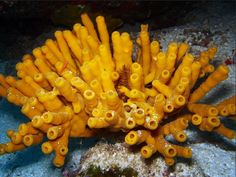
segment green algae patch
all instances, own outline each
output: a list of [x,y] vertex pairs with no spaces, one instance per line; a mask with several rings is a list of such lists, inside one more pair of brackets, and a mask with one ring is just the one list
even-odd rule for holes
[[122,177],[136,177],[138,176],[138,172],[131,168],[127,168],[121,169],[120,168],[116,166],[112,167],[109,169],[104,171],[99,167],[91,165],[87,170],[87,171],[77,174],[77,176],[75,177]]

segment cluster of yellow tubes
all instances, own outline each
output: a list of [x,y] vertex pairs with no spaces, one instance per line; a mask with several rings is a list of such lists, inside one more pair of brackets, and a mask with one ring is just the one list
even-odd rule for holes
[[[21,62],[16,64],[17,77],[0,75],[0,95],[4,97],[10,102],[21,107],[21,112],[29,118],[30,122],[21,124],[17,130],[7,130],[7,136],[11,139],[7,144],[0,144],[0,154],[10,153],[21,150],[29,146],[41,144],[42,152],[48,154],[54,151],[55,155],[53,162],[55,166],[59,167],[63,166],[68,149],[68,143],[69,137],[91,137],[99,133],[98,129],[105,128],[111,131],[121,131],[126,132],[125,141],[128,145],[145,144],[141,149],[141,154],[145,159],[157,152],[163,155],[168,165],[173,165],[175,156],[190,158],[192,154],[191,149],[170,143],[165,140],[165,136],[170,135],[178,142],[186,142],[187,136],[184,131],[190,122],[203,131],[214,131],[229,138],[234,138],[235,133],[222,125],[218,116],[228,116],[235,119],[235,96],[215,105],[198,104],[197,102],[222,80],[226,79],[229,71],[226,65],[221,65],[216,69],[209,62],[214,56],[217,50],[214,46],[203,52],[196,58],[188,52],[189,44],[172,42],[168,46],[166,51],[161,50],[159,42],[155,40],[151,41],[147,25],[141,25],[141,31],[136,41],[138,49],[136,57],[133,56],[133,42],[130,37],[129,33],[124,32],[120,34],[118,31],[113,32],[110,38],[103,15],[96,18],[97,32],[87,13],[81,16],[83,24],[74,24],[73,30],[55,31],[55,39],[47,39],[43,46],[34,49],[31,55],[26,53]],[[198,79],[203,77],[209,75],[205,81],[196,89],[192,92],[194,86]],[[188,108],[189,113],[182,115],[180,111],[184,108]],[[42,142],[46,136],[46,141]]]

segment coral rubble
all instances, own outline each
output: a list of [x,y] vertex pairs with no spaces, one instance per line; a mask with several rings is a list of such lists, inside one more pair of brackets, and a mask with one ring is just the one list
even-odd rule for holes
[[[214,58],[217,48],[212,47],[195,57],[188,52],[189,44],[183,43],[170,42],[166,51],[162,51],[159,43],[156,39],[152,41],[148,32],[148,25],[141,25],[141,32],[136,40],[137,46],[137,53],[133,56],[134,44],[127,32],[121,34],[117,31],[113,32],[110,39],[104,17],[100,16],[96,17],[97,30],[87,14],[81,14],[83,25],[75,24],[72,31],[68,30],[55,32],[55,39],[48,39],[43,46],[34,49],[32,55],[28,54],[24,55],[21,62],[16,64],[17,77],[0,75],[0,95],[6,97],[8,101],[21,107],[21,112],[29,118],[30,122],[20,125],[17,131],[11,130],[6,131],[11,142],[0,144],[0,154],[10,153],[21,150],[30,146],[42,143],[41,147],[44,154],[55,152],[54,165],[58,167],[63,166],[68,149],[68,142],[70,137],[91,137],[99,133],[99,129],[106,129],[112,132],[122,131],[126,133],[125,142],[129,145],[144,144],[140,151],[143,158],[148,158],[157,152],[162,155],[168,165],[174,165],[176,155],[191,159],[192,153],[190,148],[170,143],[164,137],[171,134],[177,142],[185,142],[188,138],[184,131],[190,122],[202,131],[215,132],[231,139],[235,137],[235,132],[223,125],[220,120],[220,116],[229,117],[235,120],[236,110],[235,95],[216,105],[210,105],[197,103],[219,83],[227,78],[229,70],[226,65],[221,65],[216,68],[209,62]],[[207,77],[205,81],[201,83],[199,87],[195,88],[197,80]],[[47,137],[45,143],[43,137]]]

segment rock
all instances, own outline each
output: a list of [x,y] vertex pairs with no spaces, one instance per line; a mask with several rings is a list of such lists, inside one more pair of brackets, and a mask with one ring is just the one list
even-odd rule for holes
[[227,177],[231,177],[236,176],[235,167],[235,151],[227,151],[215,146],[208,143],[199,143],[201,144],[196,144],[189,146],[192,148],[193,152],[193,159],[197,164],[205,176],[209,176],[220,177],[222,176]]
[[137,172],[139,177],[162,176],[188,176],[192,177],[197,176],[203,176],[201,170],[196,163],[189,161],[177,162],[173,168],[167,166],[164,160],[161,156],[154,156],[153,158],[145,160],[143,159],[138,151],[132,153],[129,148],[123,143],[108,144],[106,143],[99,143],[94,147],[90,148],[81,158],[78,174],[86,171],[89,167],[94,166],[99,167],[103,171],[108,171],[111,167],[115,166],[121,169],[127,168],[127,167],[131,168]]
[[102,173],[108,171],[115,166],[122,170],[128,167],[136,171],[140,177],[161,176],[174,176],[178,177],[183,176],[199,176],[212,176],[216,177],[225,176],[229,177],[231,176],[235,176],[235,160],[234,151],[227,151],[215,146],[208,143],[200,143],[194,144],[190,146],[193,151],[193,156],[191,160],[182,159],[178,159],[176,164],[172,167],[168,167],[165,162],[163,158],[159,154],[154,156],[150,159],[144,160],[138,151],[131,151],[131,149],[123,143],[108,144],[103,142],[104,143],[99,143],[95,146],[89,149],[81,158],[79,163],[77,163],[77,170],[74,165],[74,172],[71,168],[66,168],[67,176],[75,176],[82,173],[86,174],[86,171],[92,166],[99,167]]

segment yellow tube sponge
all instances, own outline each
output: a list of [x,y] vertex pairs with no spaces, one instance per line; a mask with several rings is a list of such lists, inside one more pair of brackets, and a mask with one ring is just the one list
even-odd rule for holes
[[125,138],[125,142],[130,145],[139,144],[146,141],[147,137],[150,136],[150,132],[145,130],[140,130],[136,131],[131,131],[127,134]]
[[218,110],[220,115],[224,116],[235,115],[236,113],[236,95],[233,96],[228,98],[217,104],[216,107]]
[[88,14],[85,13],[81,15],[81,19],[83,23],[86,27],[88,30],[88,31],[95,40],[98,41],[98,38],[97,33],[94,27],[93,23],[88,15]]
[[[141,31],[137,39],[133,41],[131,33],[114,31],[110,36],[103,16],[97,16],[96,21],[97,27],[87,14],[83,13],[81,17],[83,25],[76,23],[71,30],[55,31],[53,39],[47,39],[42,45],[37,47],[29,54],[24,55],[16,65],[16,76],[4,75],[0,74],[0,96],[4,97],[10,102],[20,107],[22,113],[29,118],[28,123],[19,124],[18,130],[8,130],[6,134],[9,139],[8,143],[0,145],[0,155],[22,150],[28,147],[42,143],[41,149],[44,154],[55,153],[53,164],[57,167],[62,167],[65,162],[66,156],[69,151],[68,143],[71,138],[91,137],[98,135],[101,131],[108,132],[122,132],[126,134],[124,140],[127,145],[142,145],[140,151],[142,158],[149,158],[157,152],[162,155],[167,165],[174,165],[177,156],[188,158],[192,156],[191,148],[179,146],[188,139],[185,131],[189,122],[202,131],[215,132],[230,139],[235,138],[235,132],[222,124],[218,115],[225,116],[235,119],[236,110],[235,95],[215,105],[206,104],[197,102],[220,82],[227,78],[229,70],[224,64],[216,68],[211,62],[217,51],[217,47],[212,47],[195,56],[190,52],[188,44],[184,43],[170,42],[168,46],[161,46],[160,42],[152,38],[148,31],[148,25],[141,25]],[[166,140],[170,134],[179,145],[171,144]],[[201,80],[210,72],[207,79],[203,83]]]
[[49,63],[50,63],[52,67],[54,67],[56,63],[58,60],[58,59],[52,52],[49,48],[49,47],[45,45],[41,47],[42,52],[44,53],[45,57]]
[[105,116],[105,121],[109,123],[110,125],[114,125],[117,124],[119,118],[118,117],[117,113],[116,112],[112,110],[107,110],[109,111],[106,111],[105,115],[104,118]]
[[2,97],[6,97],[7,95],[7,90],[3,87],[0,85],[0,96]]
[[165,69],[166,65],[166,54],[163,52],[159,52],[157,56],[156,68],[157,68],[156,72],[156,76],[154,77],[158,78],[163,69]]
[[72,114],[71,116],[68,112],[56,112],[58,113],[50,112],[44,112],[42,116],[43,122],[46,123],[55,125],[59,125],[64,123],[66,122],[72,118]]
[[76,101],[76,90],[74,90],[68,81],[61,77],[58,77],[55,81],[55,85],[63,96],[69,101],[72,102]]
[[98,54],[98,49],[99,45],[98,41],[95,40],[92,36],[88,35],[87,38],[88,39],[86,39],[90,49],[92,50],[93,54]]
[[110,51],[109,36],[107,28],[105,21],[105,18],[102,16],[98,16],[96,19],[97,26],[99,34],[100,39],[102,43],[106,46],[109,51]]
[[158,136],[155,138],[156,142],[155,146],[158,152],[162,154],[165,157],[172,158],[176,156],[177,155],[177,151],[176,150],[171,144],[166,141],[162,135]]
[[160,51],[160,46],[158,41],[152,41],[150,45],[151,55],[151,60],[152,58],[151,63],[150,74],[153,74],[155,77],[156,70],[156,66],[157,56]]
[[106,70],[110,72],[114,71],[114,63],[112,59],[111,54],[110,54],[108,49],[106,45],[100,45],[99,48],[99,53],[101,57],[101,62],[103,66],[104,70]]
[[145,113],[143,109],[139,108],[140,109],[136,109],[133,113],[132,116],[134,117],[136,124],[141,125],[143,125],[145,121]]
[[125,32],[124,31],[121,35],[121,39],[123,51],[123,56],[124,60],[123,60],[126,67],[130,67],[130,66],[132,63],[132,57],[133,43],[130,39],[130,37],[129,33]]
[[171,145],[176,149],[177,153],[177,156],[180,156],[186,158],[191,158],[192,156],[192,150],[190,148],[186,147],[184,147],[176,145]]
[[167,124],[166,124],[159,129],[158,130],[157,134],[166,136],[167,135],[172,134],[175,139],[180,142],[182,142],[186,141],[187,137],[187,136],[183,130],[185,130],[188,126],[188,120],[187,120],[183,117],[182,119],[182,117],[178,119]]
[[203,131],[207,131],[211,132],[214,128],[218,127],[221,123],[219,118],[217,117],[206,117],[208,118],[203,118],[203,119],[200,125],[199,124],[199,129]]
[[154,80],[152,83],[152,84],[156,89],[167,97],[170,97],[172,93],[171,89],[166,85],[157,80]]
[[183,59],[183,60],[176,70],[173,77],[172,78],[169,85],[171,87],[175,87],[179,81],[179,80],[181,76],[181,73],[185,70],[182,68],[186,67],[187,68],[191,67],[192,62],[193,64],[194,57],[190,54],[186,54]]
[[187,51],[189,47],[190,46],[186,43],[181,43],[178,47],[177,62],[179,62],[183,56],[184,56]]
[[123,56],[123,53],[122,42],[120,34],[118,31],[114,31],[112,34],[112,41],[114,53],[113,55],[115,62],[116,67],[116,71],[118,71],[122,70],[125,64]]
[[30,134],[25,136],[24,135],[23,142],[25,146],[29,146],[36,145],[42,142],[43,138],[43,134],[42,133],[38,133],[40,134],[34,135]]
[[104,92],[111,90],[115,91],[115,87],[110,74],[108,71],[103,71],[101,74],[102,87],[103,87]]
[[222,123],[220,126],[214,129],[215,133],[216,131],[217,133],[222,135],[230,139],[231,139],[235,138],[236,134],[233,130],[226,128]]
[[83,50],[85,50],[89,51],[89,47],[87,42],[88,32],[86,27],[82,26],[80,28],[80,32],[79,30],[80,34],[80,39],[81,45],[83,49],[82,52],[82,56],[83,54]]
[[143,30],[140,34],[141,43],[142,47],[142,56],[143,64],[142,62],[143,66],[143,72],[145,76],[149,73],[150,69],[151,62],[150,47],[150,41],[148,32],[144,31]]
[[81,91],[79,92],[83,94],[88,88],[89,90],[89,86],[88,83],[87,83],[79,77],[73,77],[70,82],[71,82],[71,85],[75,87],[76,89],[77,87],[77,90]]
[[211,59],[213,59],[217,51],[217,47],[212,47],[207,50],[208,54],[208,57]]
[[44,90],[39,90],[36,95],[37,95],[37,96],[39,100],[44,106],[46,110],[51,111],[56,111],[63,107],[64,104],[63,103],[57,96],[59,94],[57,90],[54,89],[53,91],[47,92]]
[[204,116],[202,117],[207,116],[216,116],[218,115],[218,111],[216,107],[207,105],[205,104],[199,104],[189,103],[188,106],[189,111],[190,111],[199,115]]
[[91,128],[104,128],[109,126],[110,124],[106,121],[104,117],[90,117],[88,120],[88,126]]
[[190,102],[195,102],[199,101],[202,97],[220,82],[225,79],[227,78],[229,70],[228,67],[224,65],[220,65],[206,80],[206,81],[201,84],[190,96]]
[[85,108],[88,113],[91,113],[93,109],[97,106],[98,103],[98,99],[94,92],[91,90],[86,90],[83,95],[85,99]]
[[63,135],[64,131],[63,127],[61,126],[52,126],[54,127],[50,127],[47,132],[47,137],[49,140],[53,140],[58,138],[59,137]]
[[67,45],[63,35],[63,32],[61,31],[56,31],[55,34],[55,36],[57,40],[57,42],[62,53],[65,60],[65,61],[69,61],[68,62],[72,67],[76,68],[76,65],[70,53],[68,45]]
[[73,53],[76,57],[80,64],[82,64],[83,63],[82,58],[82,51],[77,41],[75,36],[73,35],[71,31],[67,30],[65,31],[63,31],[63,37],[64,35],[66,42],[67,40],[68,45],[72,51]]

